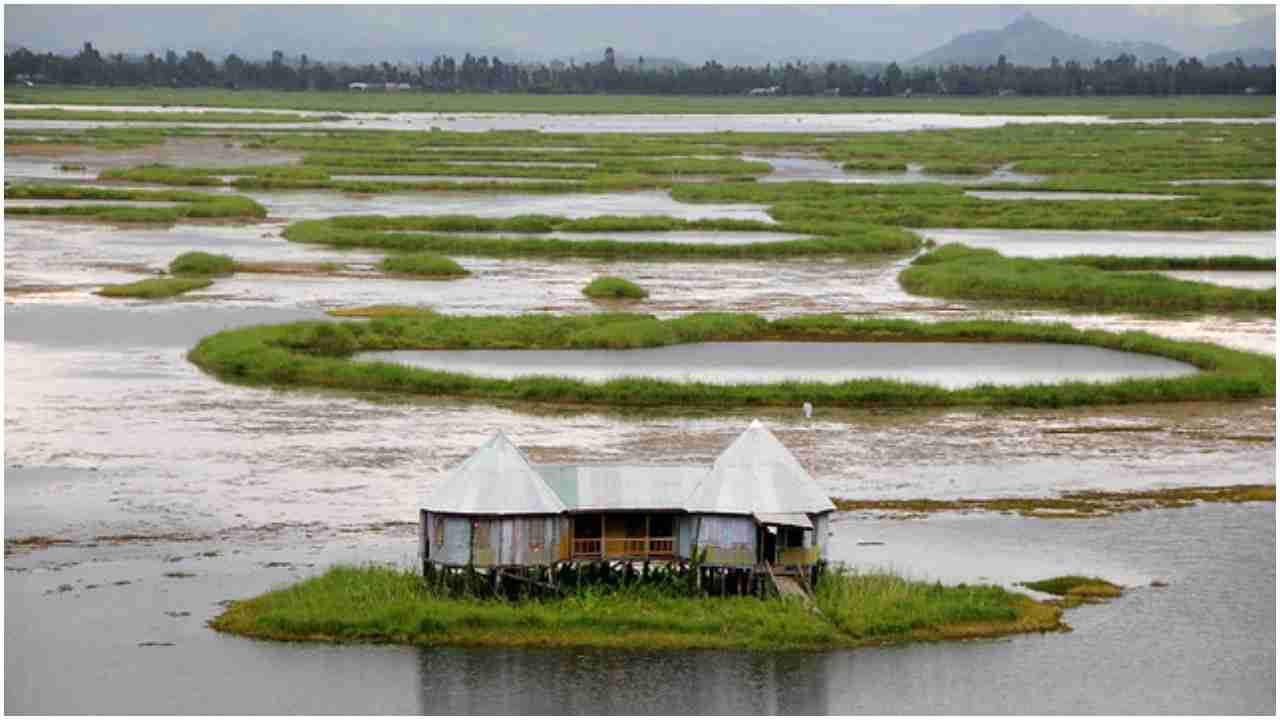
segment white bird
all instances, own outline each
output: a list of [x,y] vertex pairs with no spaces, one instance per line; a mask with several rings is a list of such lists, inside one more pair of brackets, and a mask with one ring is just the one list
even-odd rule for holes
[[803,405],[803,413],[806,418],[811,418],[813,411],[813,407],[811,403],[806,401]]

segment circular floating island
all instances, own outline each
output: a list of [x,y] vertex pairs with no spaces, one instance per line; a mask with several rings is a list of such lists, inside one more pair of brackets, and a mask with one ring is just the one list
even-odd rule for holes
[[899,320],[851,320],[833,315],[805,316],[771,321],[747,314],[705,313],[664,320],[640,314],[483,316],[448,316],[418,309],[393,310],[365,322],[308,322],[234,329],[204,338],[188,355],[195,364],[223,379],[237,382],[519,402],[585,404],[639,408],[799,407],[804,401],[827,407],[994,406],[1046,407],[1267,397],[1275,395],[1275,357],[1196,342],[1176,341],[1141,332],[1116,333],[1080,330],[1064,325],[980,321],[927,323]]

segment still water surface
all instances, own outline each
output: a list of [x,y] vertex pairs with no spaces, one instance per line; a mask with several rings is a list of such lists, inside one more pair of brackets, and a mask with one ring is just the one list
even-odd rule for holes
[[[1090,521],[1046,521],[982,515],[899,521],[842,517],[835,523],[832,553],[860,567],[875,568],[890,563],[907,575],[974,580],[995,572],[998,584],[1068,571],[1102,575],[1133,586],[1123,599],[1066,613],[1075,631],[996,640],[807,653],[506,650],[281,644],[221,636],[203,627],[222,599],[250,595],[318,571],[330,562],[366,560],[404,561],[414,545],[412,534],[366,542],[307,539],[299,532],[261,542],[253,561],[224,551],[216,557],[191,556],[216,545],[104,548],[90,551],[79,565],[67,551],[50,551],[44,558],[7,558],[5,633],[5,705],[9,712],[124,714],[459,714],[463,713],[894,714],[1273,714],[1275,709],[1275,506],[1254,504],[1146,512]],[[175,567],[194,574],[185,580],[162,576]],[[1170,583],[1168,589],[1144,587],[1154,578]],[[49,592],[63,582],[74,589]],[[139,642],[174,643],[144,648]]]
[[960,243],[975,247],[991,248],[1010,256],[1050,258],[1080,255],[1171,256],[1187,257],[1245,255],[1261,257],[1276,257],[1276,233],[1272,231],[1183,231],[1065,230],[979,229],[919,229],[918,233],[927,240],[932,240],[939,244]]
[[508,379],[531,376],[566,377],[595,382],[631,377],[718,384],[755,384],[789,382],[840,382],[856,379],[878,378],[935,385],[953,389],[989,384],[1009,385],[1074,381],[1102,381],[1133,377],[1174,377],[1197,372],[1193,366],[1164,358],[1090,347],[1024,343],[902,342],[713,342],[627,350],[522,350],[396,351],[361,353],[356,359],[389,362],[483,377]]

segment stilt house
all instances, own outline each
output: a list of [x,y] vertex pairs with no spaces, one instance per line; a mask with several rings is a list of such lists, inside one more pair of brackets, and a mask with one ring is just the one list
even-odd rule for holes
[[829,518],[835,507],[793,455],[763,424],[755,421],[710,465],[535,465],[499,431],[443,479],[430,487],[420,505],[420,552],[425,568],[523,569],[586,562],[689,562],[699,552],[703,566],[746,571],[765,567],[805,572],[824,558]]

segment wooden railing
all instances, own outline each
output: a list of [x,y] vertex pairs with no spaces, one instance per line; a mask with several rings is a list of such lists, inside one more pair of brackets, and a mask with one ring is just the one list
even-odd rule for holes
[[611,557],[626,558],[673,557],[675,549],[675,537],[636,538],[573,539],[573,557]]
[[600,557],[602,548],[602,540],[597,538],[595,539],[573,539],[573,557]]

